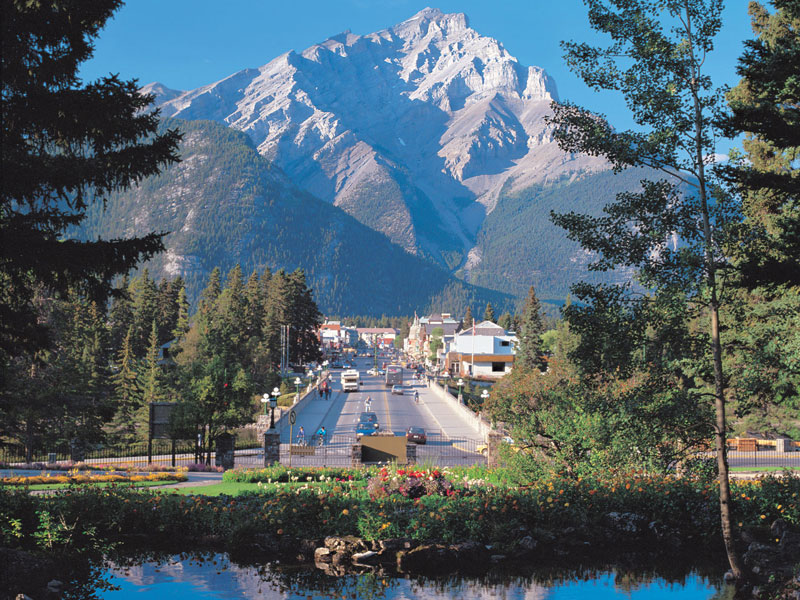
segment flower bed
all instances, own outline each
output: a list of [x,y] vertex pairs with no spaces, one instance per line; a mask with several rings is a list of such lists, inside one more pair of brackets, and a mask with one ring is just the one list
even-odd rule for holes
[[44,474],[36,476],[19,476],[0,478],[0,485],[15,486],[24,486],[48,484],[61,484],[78,485],[104,483],[126,483],[149,482],[180,482],[188,480],[184,473],[152,473],[145,475],[95,474],[80,474],[76,469],[65,475],[56,475]]
[[129,463],[91,463],[67,461],[53,463],[45,463],[41,462],[29,463],[18,463],[10,464],[0,462],[0,469],[9,470],[67,471],[77,470],[82,471],[137,471],[160,472],[206,471],[211,472],[221,472],[223,468],[201,463],[194,463],[187,466],[170,466],[157,463],[150,463],[145,465]]
[[[426,492],[416,497],[401,491],[404,482],[418,478],[428,471],[401,471],[370,471],[379,481],[397,479],[397,491],[370,495],[365,484],[354,485],[338,470],[314,471],[315,480],[302,482],[302,470],[294,471],[288,484],[266,483],[260,491],[233,497],[182,496],[125,489],[77,489],[46,498],[3,492],[1,518],[21,518],[21,531],[30,533],[36,530],[36,520],[25,518],[43,507],[70,520],[81,519],[104,536],[117,536],[145,531],[160,532],[171,539],[218,537],[239,544],[255,534],[316,539],[330,535],[354,535],[370,540],[396,537],[453,542],[466,539],[513,547],[525,536],[543,532],[558,538],[564,530],[571,530],[573,538],[592,539],[601,531],[636,540],[653,535],[654,522],[660,531],[673,531],[684,542],[718,541],[719,525],[716,485],[694,480],[633,475],[606,480],[573,480],[554,478],[523,487],[501,487],[487,484],[465,485],[464,479],[442,481],[443,476],[424,480],[436,482],[436,488],[420,487]],[[800,479],[787,477],[733,484],[735,517],[742,528],[767,527],[777,517],[797,526]],[[253,476],[282,479],[283,472],[271,471]],[[248,474],[240,472],[226,477],[243,479]],[[626,515],[622,524],[615,515]]]

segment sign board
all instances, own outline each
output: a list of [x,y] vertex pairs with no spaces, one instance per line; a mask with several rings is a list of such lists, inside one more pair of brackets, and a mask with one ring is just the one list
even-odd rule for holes
[[149,404],[149,431],[151,439],[170,439],[170,422],[173,411],[178,403],[162,402],[154,402]]
[[294,425],[296,421],[296,413],[293,409],[290,413],[289,418],[290,424]]

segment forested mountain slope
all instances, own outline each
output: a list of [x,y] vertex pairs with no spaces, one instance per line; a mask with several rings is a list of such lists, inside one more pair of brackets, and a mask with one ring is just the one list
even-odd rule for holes
[[138,187],[110,197],[105,211],[97,207],[75,235],[90,238],[135,235],[150,231],[168,231],[166,251],[146,264],[155,278],[181,275],[186,281],[190,299],[196,298],[210,271],[217,265],[225,272],[238,262],[246,274],[254,270],[303,268],[320,308],[327,313],[350,314],[412,314],[415,309],[463,311],[468,303],[477,306],[490,301],[496,306],[512,308],[512,297],[501,293],[475,288],[435,265],[410,254],[390,242],[388,238],[362,224],[337,207],[316,198],[294,186],[279,168],[259,154],[247,135],[210,121],[166,121],[163,126],[178,126],[185,134],[181,148],[182,162],[141,183]]

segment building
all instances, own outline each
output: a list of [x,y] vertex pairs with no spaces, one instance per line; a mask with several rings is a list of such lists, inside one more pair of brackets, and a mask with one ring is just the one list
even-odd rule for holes
[[508,332],[491,321],[484,321],[471,328],[460,331],[455,336],[447,349],[445,367],[453,376],[495,380],[501,377],[512,370],[518,341],[517,337],[512,332]]
[[433,314],[425,317],[418,317],[415,312],[414,320],[409,329],[409,334],[404,343],[404,352],[416,360],[427,360],[431,354],[430,343],[436,331],[441,330],[442,337],[452,336],[461,328],[461,321],[452,318],[450,313]]
[[359,341],[364,343],[367,347],[372,347],[376,345],[379,347],[388,347],[392,345],[395,339],[399,334],[399,330],[392,328],[356,328]]

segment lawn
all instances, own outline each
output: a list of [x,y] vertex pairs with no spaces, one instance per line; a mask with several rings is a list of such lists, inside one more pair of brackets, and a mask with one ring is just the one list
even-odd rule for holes
[[257,483],[224,482],[215,484],[195,487],[178,488],[170,491],[178,494],[191,495],[217,496],[224,495],[236,496],[244,492],[256,492],[264,490],[264,486],[261,486]]

